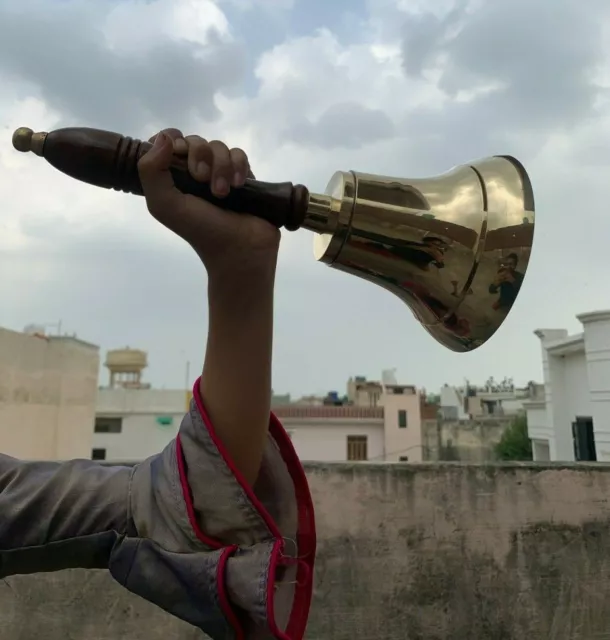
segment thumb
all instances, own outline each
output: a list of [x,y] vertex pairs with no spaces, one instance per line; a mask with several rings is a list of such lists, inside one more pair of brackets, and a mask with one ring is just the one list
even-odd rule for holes
[[149,211],[156,217],[162,214],[175,205],[175,197],[181,193],[176,189],[170,169],[173,158],[173,141],[163,131],[156,136],[152,148],[143,155],[138,164],[138,170],[143,191]]

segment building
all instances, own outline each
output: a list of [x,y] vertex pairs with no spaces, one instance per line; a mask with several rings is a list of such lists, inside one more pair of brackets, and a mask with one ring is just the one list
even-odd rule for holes
[[513,420],[515,416],[493,416],[473,418],[458,420],[444,418],[440,410],[436,420],[425,420],[422,426],[424,442],[424,453],[426,461],[458,461],[468,463],[482,463],[497,460],[495,448],[501,439],[503,433]]
[[177,435],[179,426],[186,411],[185,389],[171,390],[148,388],[135,388],[113,387],[98,390],[98,397],[92,447],[90,457],[100,460],[125,461],[141,460],[159,452]]
[[128,461],[144,459],[161,451],[176,435],[182,419],[189,406],[192,391],[185,389],[171,390],[151,388],[151,384],[142,382],[142,375],[148,364],[146,351],[127,348],[108,351],[105,363],[109,373],[108,386],[98,389],[96,413],[91,458],[99,460]]
[[59,460],[91,457],[99,365],[99,347],[74,337],[45,335],[43,328],[35,327],[27,334],[0,328],[0,452],[20,459]]
[[495,381],[491,376],[484,385],[479,386],[468,383],[461,387],[453,387],[446,384],[441,388],[440,397],[441,410],[445,419],[460,421],[480,418],[514,416],[524,411],[524,403],[529,400],[536,391],[536,384],[531,382],[523,388],[516,387],[511,379],[506,378],[500,382]]
[[300,459],[311,461],[344,461],[348,460],[359,461],[369,460],[384,461],[386,451],[384,413],[383,408],[362,407],[346,405],[341,406],[325,405],[311,405],[297,404],[274,408],[274,412],[281,421],[291,438]]
[[436,421],[426,420],[423,425],[426,460],[451,460],[472,463],[492,461],[496,459],[495,449],[505,430],[517,416],[525,414],[525,405],[538,396],[543,386],[532,382],[521,388],[515,386],[512,380],[507,378],[498,383],[490,377],[484,385],[478,386],[467,383],[461,387],[443,386],[440,392],[439,411]]
[[335,391],[324,398],[310,398],[311,404],[305,404],[302,400],[293,405],[274,408],[275,413],[281,419],[290,436],[301,460],[336,462],[340,461],[419,462],[424,459],[422,436],[422,414],[426,406],[416,388],[409,385],[387,384],[359,377],[348,380],[347,395],[340,399]]
[[[367,381],[363,376],[348,381],[348,392],[343,398],[331,391],[327,396],[302,398],[293,403],[279,404],[280,396],[274,396],[273,410],[285,426],[301,459],[319,461],[421,461],[423,457],[422,430],[422,398],[414,386]],[[92,458],[117,461],[138,460],[157,453],[175,436],[190,399],[190,391],[154,389],[141,382],[141,372],[146,366],[146,353],[125,349],[109,353],[106,362],[110,372],[109,386],[99,390],[92,450]]]
[[532,441],[534,460],[581,461],[610,461],[610,311],[597,311],[577,316],[584,331],[570,336],[565,329],[540,329],[535,332],[541,344],[544,379],[544,395],[526,402],[529,436]]

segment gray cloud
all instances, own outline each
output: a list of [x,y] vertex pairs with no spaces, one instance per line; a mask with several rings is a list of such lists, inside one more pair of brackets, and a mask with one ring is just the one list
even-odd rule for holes
[[195,115],[209,121],[218,117],[219,113],[213,100],[217,91],[235,88],[242,79],[245,66],[245,53],[238,44],[222,41],[212,29],[209,34],[209,43],[204,46],[197,43],[151,34],[154,41],[143,51],[110,49],[99,26],[108,9],[105,3],[65,2],[56,3],[3,0],[0,4],[0,69],[18,80],[24,97],[37,91],[52,109],[60,113],[64,123],[94,126],[115,130],[121,126],[127,134],[141,135],[143,126],[151,123],[172,122],[181,127]]
[[476,150],[488,144],[507,144],[515,133],[527,134],[534,151],[552,131],[569,130],[594,114],[596,100],[602,90],[594,81],[594,73],[603,56],[603,25],[610,12],[610,6],[595,0],[583,11],[583,5],[573,0],[496,0],[477,3],[472,9],[463,0],[446,17],[438,18],[430,14],[410,16],[404,23],[403,50],[405,71],[411,77],[419,77],[435,68],[441,70],[439,87],[451,97],[493,86],[497,88],[466,102],[456,103],[441,111],[421,111],[410,115],[422,133],[432,134],[450,147]]
[[394,133],[394,126],[388,115],[378,109],[370,109],[363,105],[353,102],[343,102],[331,106],[314,122],[303,120],[294,124],[288,134],[292,140],[304,146],[311,146],[329,149],[340,147],[350,149],[358,148],[370,143],[389,138]]

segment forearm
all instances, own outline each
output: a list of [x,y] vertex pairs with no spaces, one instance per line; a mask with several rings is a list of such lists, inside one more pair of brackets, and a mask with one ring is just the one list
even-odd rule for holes
[[273,295],[276,261],[270,260],[252,269],[210,276],[208,287],[209,315],[209,330],[203,372],[200,382],[200,393],[216,432],[236,466],[248,483],[253,484],[258,475],[268,431],[271,397],[273,314]]

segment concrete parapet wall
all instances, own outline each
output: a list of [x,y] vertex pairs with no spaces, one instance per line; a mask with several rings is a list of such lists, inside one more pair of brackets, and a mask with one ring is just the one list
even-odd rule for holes
[[[608,636],[610,591],[610,465],[549,466],[525,465],[498,466],[359,464],[307,465],[307,470],[317,510],[319,545],[314,600],[308,634],[310,640],[523,640],[527,638],[554,640],[589,640]],[[69,571],[56,574],[13,577],[0,584],[0,626],[3,640],[194,640],[202,635],[118,587],[104,571]]]

